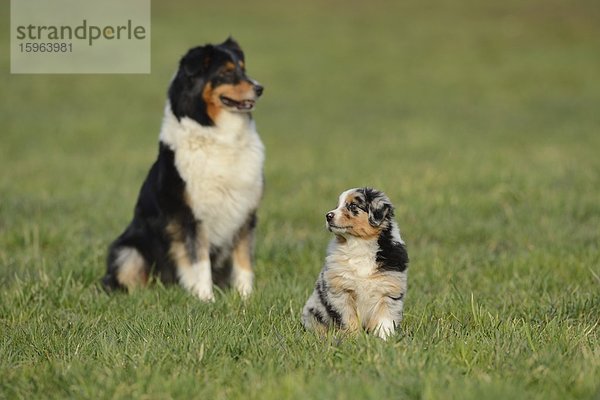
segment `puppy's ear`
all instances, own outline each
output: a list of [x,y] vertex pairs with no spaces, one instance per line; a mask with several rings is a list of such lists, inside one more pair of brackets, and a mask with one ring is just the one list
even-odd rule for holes
[[211,44],[206,46],[201,46],[190,49],[186,55],[180,60],[180,69],[189,77],[197,76],[206,72],[210,66],[213,53],[213,47]]
[[389,217],[393,216],[393,207],[390,202],[387,201],[383,198],[374,198],[370,203],[368,209],[368,216],[369,224],[374,227],[378,227]]

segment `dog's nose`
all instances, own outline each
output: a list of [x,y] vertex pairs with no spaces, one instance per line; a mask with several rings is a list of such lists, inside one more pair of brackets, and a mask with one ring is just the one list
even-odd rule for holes
[[326,219],[329,223],[334,217],[334,213],[332,212],[328,212],[326,215]]
[[264,88],[263,86],[257,83],[255,83],[254,86],[254,90],[257,96],[258,97],[259,97],[263,94]]

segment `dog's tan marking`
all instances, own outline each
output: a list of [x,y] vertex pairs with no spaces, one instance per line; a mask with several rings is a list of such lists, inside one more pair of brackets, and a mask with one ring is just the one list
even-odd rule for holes
[[193,205],[191,196],[190,195],[188,190],[185,190],[183,194],[183,200],[186,205],[191,209],[193,209]]
[[216,121],[221,111],[220,102],[217,95],[217,102],[214,101],[214,91],[211,84],[209,82],[204,88],[202,95],[202,97],[206,105],[206,110],[207,114],[214,123]]
[[170,222],[166,228],[167,234],[171,237],[169,253],[172,259],[175,264],[176,268],[191,267],[191,261],[185,247],[182,236],[181,228],[179,224],[174,222]]
[[185,268],[190,268],[192,264],[190,259],[185,248],[185,244],[178,240],[176,241],[172,241],[170,247],[169,253],[173,261],[178,269]]
[[146,269],[146,262],[136,249],[130,248],[124,248],[119,251],[116,262],[119,266],[116,276],[118,282],[123,286],[130,290],[143,286],[145,286],[148,280],[148,273]]
[[250,82],[246,81],[242,81],[235,85],[230,84],[226,84],[220,85],[214,89],[213,94],[213,101],[217,102],[219,96],[223,95],[237,101],[241,101],[248,98],[248,94],[251,94],[253,98],[253,86]]
[[177,268],[184,268],[191,267],[194,262],[200,262],[209,260],[209,254],[208,241],[204,232],[205,231],[199,224],[196,236],[195,248],[196,250],[196,260],[192,260],[188,250],[185,245],[186,238],[185,238],[180,224],[176,222],[170,222],[166,228],[167,233],[171,238],[171,246],[169,252]]
[[248,228],[244,228],[242,231],[240,236],[234,247],[232,257],[234,264],[247,271],[252,271],[252,255],[253,239],[252,234]]
[[244,226],[240,231],[236,239],[232,253],[232,260],[231,283],[244,299],[249,296],[253,289],[254,275],[252,265],[253,256],[254,236],[252,224],[252,217],[250,217]]
[[215,88],[209,83],[204,88],[202,96],[207,108],[207,114],[214,123],[217,119],[223,107],[224,107],[220,99],[221,95],[236,101],[242,101],[250,98],[254,99],[254,89],[251,83],[246,81],[241,81],[238,85],[226,84],[220,85]]

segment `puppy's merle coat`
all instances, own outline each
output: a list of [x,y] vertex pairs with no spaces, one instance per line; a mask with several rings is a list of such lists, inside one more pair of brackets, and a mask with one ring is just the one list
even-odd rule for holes
[[256,213],[263,191],[263,173],[264,149],[255,127],[251,112],[264,88],[246,75],[244,55],[240,47],[232,38],[219,45],[208,45],[192,48],[180,61],[179,68],[170,85],[159,141],[158,158],[151,168],[139,194],[133,219],[127,228],[110,246],[103,285],[108,290],[119,288],[129,289],[146,284],[150,275],[155,273],[163,282],[178,282],[197,297],[208,302],[213,300],[213,280],[223,275],[243,297],[252,292],[253,278],[252,262],[253,234],[256,222]]
[[324,267],[320,273],[313,292],[303,309],[302,318],[303,325],[308,329],[324,330],[329,327],[335,327],[349,331],[356,331],[362,328],[384,339],[393,333],[402,320],[404,296],[407,289],[407,277],[408,255],[397,225],[394,219],[394,209],[388,197],[381,192],[370,188],[349,189],[340,195],[338,207],[326,214],[327,228],[336,235],[330,242]]

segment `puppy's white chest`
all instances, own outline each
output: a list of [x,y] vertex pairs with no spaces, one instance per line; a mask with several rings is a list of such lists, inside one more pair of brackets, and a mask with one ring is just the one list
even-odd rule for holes
[[372,255],[368,255],[360,257],[353,257],[348,261],[351,272],[354,280],[361,282],[368,279],[373,273],[377,268],[377,264],[376,264]]
[[334,239],[330,244],[327,259],[327,263],[332,272],[339,274],[352,281],[361,281],[369,278],[377,269],[376,259],[377,247],[376,242],[370,242],[359,240],[349,241],[342,245],[338,245]]

